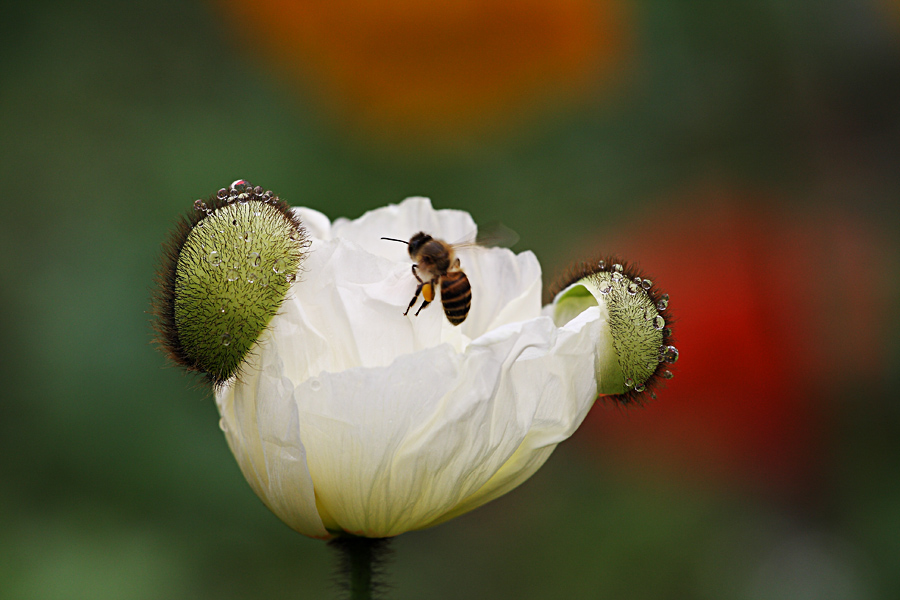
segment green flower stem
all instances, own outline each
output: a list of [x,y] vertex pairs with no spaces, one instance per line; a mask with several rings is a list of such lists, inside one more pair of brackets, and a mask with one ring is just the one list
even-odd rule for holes
[[328,543],[339,553],[340,560],[339,571],[339,581],[349,593],[350,600],[372,600],[377,597],[374,592],[382,585],[377,579],[380,572],[380,566],[388,550],[389,538],[371,538],[343,535]]

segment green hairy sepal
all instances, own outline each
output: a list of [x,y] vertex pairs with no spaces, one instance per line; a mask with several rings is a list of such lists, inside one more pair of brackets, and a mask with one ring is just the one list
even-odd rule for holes
[[661,293],[651,280],[641,276],[636,269],[614,258],[579,265],[556,291],[553,317],[558,326],[566,323],[588,308],[599,306],[600,317],[609,324],[596,342],[596,372],[598,383],[598,393],[623,403],[640,402],[646,390],[653,399],[660,380],[672,378],[672,372],[666,367],[678,360],[678,351],[672,344],[671,316],[668,311],[669,296]]
[[173,362],[191,371],[202,373],[213,385],[220,385],[238,374],[246,357],[283,302],[297,276],[308,244],[304,228],[287,204],[269,192],[240,180],[205,201],[199,200],[194,203],[194,210],[179,223],[165,248],[163,263],[157,278],[159,288],[154,297],[157,341]]

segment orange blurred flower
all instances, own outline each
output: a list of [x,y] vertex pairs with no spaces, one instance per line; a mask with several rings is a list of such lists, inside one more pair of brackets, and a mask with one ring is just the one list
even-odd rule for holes
[[740,485],[800,494],[816,489],[827,447],[828,421],[838,390],[858,389],[859,383],[879,377],[887,350],[885,328],[878,325],[889,312],[889,291],[886,287],[886,244],[874,224],[827,207],[791,212],[763,208],[748,202],[717,201],[706,203],[671,203],[669,208],[654,208],[654,216],[623,238],[603,240],[603,248],[638,262],[670,294],[676,340],[681,356],[675,377],[659,395],[659,399],[646,408],[623,411],[594,409],[587,419],[604,454],[631,466],[662,467],[698,479],[725,477]]
[[388,137],[459,137],[482,129],[508,125],[537,106],[568,102],[586,93],[623,54],[625,21],[620,0],[432,0],[424,3],[405,0],[319,2],[314,0],[220,0],[236,29],[251,32],[246,41],[269,55],[288,75],[320,95],[324,106],[338,108],[346,120]]

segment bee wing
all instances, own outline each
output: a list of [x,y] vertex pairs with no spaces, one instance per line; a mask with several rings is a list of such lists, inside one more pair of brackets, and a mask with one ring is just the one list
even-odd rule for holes
[[451,245],[456,249],[462,249],[476,247],[500,247],[507,248],[512,246],[519,241],[519,236],[515,232],[498,221],[494,221],[482,226],[480,226],[476,237],[475,232]]

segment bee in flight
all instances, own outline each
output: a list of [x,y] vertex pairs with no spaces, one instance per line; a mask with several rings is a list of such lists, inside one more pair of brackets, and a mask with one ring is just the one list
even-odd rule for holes
[[407,315],[421,294],[423,298],[423,303],[416,312],[416,316],[434,300],[436,286],[441,286],[441,300],[445,314],[452,325],[459,325],[467,318],[471,305],[471,288],[468,278],[461,268],[459,258],[455,256],[454,248],[467,245],[452,245],[419,231],[407,241],[386,237],[382,239],[408,244],[408,252],[413,261],[412,272],[418,283],[415,293],[403,315]]

